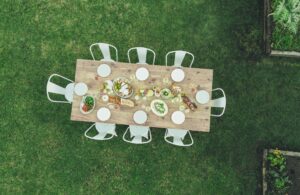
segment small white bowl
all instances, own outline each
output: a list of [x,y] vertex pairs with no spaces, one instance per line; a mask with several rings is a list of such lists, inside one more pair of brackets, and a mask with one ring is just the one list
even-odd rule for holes
[[87,85],[84,83],[80,82],[80,83],[75,84],[74,91],[76,95],[81,96],[85,95],[87,93],[88,89]]
[[209,93],[207,91],[203,90],[199,90],[196,94],[196,99],[198,103],[202,104],[206,104],[209,100]]
[[135,123],[140,124],[144,124],[147,120],[148,117],[147,116],[146,112],[145,112],[141,110],[137,111],[136,111],[133,116],[133,121],[134,119]]
[[107,95],[103,95],[102,98],[103,101],[106,102],[109,100],[109,96]]
[[106,121],[110,119],[111,113],[109,109],[104,107],[100,108],[97,112],[97,118],[101,121]]
[[105,64],[102,64],[98,66],[97,71],[97,72],[100,77],[106,77],[110,75],[111,73],[111,69],[109,65]]
[[176,111],[172,113],[171,119],[173,122],[174,123],[179,125],[183,123],[185,120],[185,114],[183,112],[179,111]]
[[185,74],[183,70],[178,68],[176,69],[175,69],[172,71],[171,76],[172,80],[176,82],[180,82],[184,80],[185,76]]

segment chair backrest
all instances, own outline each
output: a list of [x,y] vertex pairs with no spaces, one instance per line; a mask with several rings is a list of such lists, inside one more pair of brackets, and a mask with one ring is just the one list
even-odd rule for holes
[[[73,95],[74,82],[71,80],[67,78],[57,74],[52,74],[49,78],[47,82],[46,90],[47,92],[47,97],[49,101],[57,103],[71,103],[72,101],[72,95],[67,94],[70,93],[72,93]],[[58,77],[68,81],[71,83],[66,86],[67,87],[62,87],[56,84],[51,81],[53,77]],[[60,95],[64,95],[66,99],[65,101],[57,100],[52,99],[49,94],[50,93],[58,94]],[[67,98],[70,97],[71,95],[71,98]],[[70,91],[69,89],[70,87]]]
[[[100,50],[102,54],[103,58],[99,60],[107,61],[118,61],[118,52],[116,47],[112,45],[105,43],[95,43],[90,46],[90,52],[92,56],[93,60],[95,60],[94,54],[93,53],[93,49],[94,47],[98,47]],[[115,60],[112,59],[110,49],[111,47],[114,50],[116,58]]]
[[215,91],[221,91],[223,96],[224,97],[222,97],[215,99],[212,100],[212,107],[223,108],[222,112],[219,114],[210,114],[213,116],[218,117],[222,116],[225,112],[226,104],[226,96],[224,90],[220,88],[215,88],[217,89],[213,89],[212,92]]
[[166,54],[165,59],[166,66],[168,66],[168,58],[170,54],[175,54],[174,63],[172,65],[176,67],[181,67],[182,65],[182,63],[186,55],[190,55],[192,59],[189,65],[189,67],[193,67],[192,66],[194,59],[194,55],[191,53],[186,51],[178,50],[176,51],[171,51]]
[[[178,146],[191,146],[193,143],[193,139],[189,130],[179,129],[166,129],[165,137],[165,141],[171,144]],[[191,141],[189,144],[184,144],[183,141],[187,133],[188,134],[189,134]],[[169,137],[173,137],[173,141],[169,141],[168,139]]]
[[[126,142],[136,144],[144,144],[148,143],[152,140],[151,131],[149,127],[145,126],[140,126],[130,125],[125,132],[123,136],[123,140]],[[128,131],[129,129],[130,134],[130,138],[134,138],[131,140],[126,139],[126,135]],[[143,141],[143,137],[147,139],[146,141]]]
[[[99,122],[95,123],[91,126],[85,131],[85,137],[86,137],[93,140],[107,140],[111,139],[115,136],[117,136],[115,129],[116,129],[116,125],[115,124],[105,123],[97,123]],[[89,130],[90,132],[94,126],[98,133],[94,136],[89,136],[88,134]],[[108,138],[107,135],[110,135]]]
[[154,51],[148,48],[142,47],[133,47],[135,48],[130,48],[127,53],[128,57],[129,64],[130,63],[132,63],[130,56],[132,52],[132,51],[136,50],[138,58],[138,62],[136,63],[141,64],[148,64],[147,61],[147,54],[148,52],[152,53],[153,57],[152,64],[156,63],[155,62],[155,58],[156,56]]

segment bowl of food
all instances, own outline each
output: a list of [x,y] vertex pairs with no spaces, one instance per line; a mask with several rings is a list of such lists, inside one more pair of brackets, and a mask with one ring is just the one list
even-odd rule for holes
[[165,116],[168,112],[168,108],[167,104],[162,100],[156,99],[152,101],[150,105],[152,112],[156,115],[161,117]]
[[160,92],[160,96],[164,99],[169,99],[173,97],[173,95],[170,89],[166,88],[162,89]]
[[115,79],[114,79],[113,83],[113,87],[112,88],[114,93],[121,98],[127,98],[131,97],[134,91],[132,85],[130,83],[129,79],[128,79],[124,77],[120,77]]
[[83,96],[82,100],[80,104],[80,109],[81,113],[85,114],[89,114],[90,113],[94,110],[95,106],[95,98],[93,96],[89,96],[89,95],[87,96]]

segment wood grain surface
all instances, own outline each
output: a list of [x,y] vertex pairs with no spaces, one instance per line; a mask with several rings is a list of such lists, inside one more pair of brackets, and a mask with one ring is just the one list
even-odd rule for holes
[[[165,100],[169,110],[167,115],[163,117],[158,117],[151,111],[146,111],[145,107],[149,107],[152,100],[155,99],[160,99],[155,97],[147,98],[147,100],[134,100],[134,95],[129,99],[135,101],[136,106],[132,108],[125,106],[115,106],[109,105],[101,99],[103,83],[107,80],[112,80],[118,77],[125,77],[129,79],[133,78],[137,69],[140,67],[144,67],[148,69],[150,74],[147,80],[143,81],[138,81],[134,78],[131,83],[135,90],[149,88],[156,86],[162,88],[170,86],[170,83],[174,83],[171,78],[171,72],[176,68],[174,67],[161,65],[141,65],[118,62],[114,63],[110,62],[87,60],[78,59],[76,65],[75,82],[83,82],[87,84],[88,88],[88,94],[93,95],[96,99],[96,105],[94,110],[89,114],[82,114],[79,109],[80,103],[83,97],[77,96],[74,92],[74,97],[72,105],[71,120],[77,121],[96,122],[100,122],[97,118],[97,112],[100,107],[108,107],[111,111],[111,117],[106,123],[112,123],[130,125],[137,125],[133,120],[133,113],[138,110],[143,110],[147,112],[148,118],[147,122],[144,125],[152,127],[165,128],[176,128],[197,131],[209,132],[210,128],[210,123],[211,101],[203,105],[196,102],[195,97],[196,92],[201,89],[206,90],[211,96],[213,76],[213,70],[209,69],[191,68],[182,68],[185,73],[185,77],[183,81],[175,84],[181,87],[183,91],[191,100],[197,104],[198,108],[193,112],[191,111],[185,114],[186,118],[184,123],[180,125],[177,125],[172,122],[171,118],[172,112],[179,110],[180,103],[176,102],[174,103],[169,100]],[[100,64],[108,64],[111,68],[111,74],[105,78],[98,76],[97,69]]]

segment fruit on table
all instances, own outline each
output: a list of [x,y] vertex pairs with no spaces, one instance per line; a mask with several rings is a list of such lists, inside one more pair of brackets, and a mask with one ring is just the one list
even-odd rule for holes
[[110,80],[106,80],[103,84],[103,88],[104,90],[108,90],[108,91],[112,90],[113,84],[114,83]]
[[161,89],[159,87],[155,86],[153,87],[154,95],[157,97],[161,96],[160,95],[160,93]]
[[181,93],[182,91],[181,87],[177,86],[173,84],[171,87],[172,94],[175,96]]
[[154,94],[153,90],[149,89],[151,90],[148,90],[146,96],[148,97],[152,97]]
[[82,107],[82,109],[84,112],[88,112],[88,107],[85,103]]

